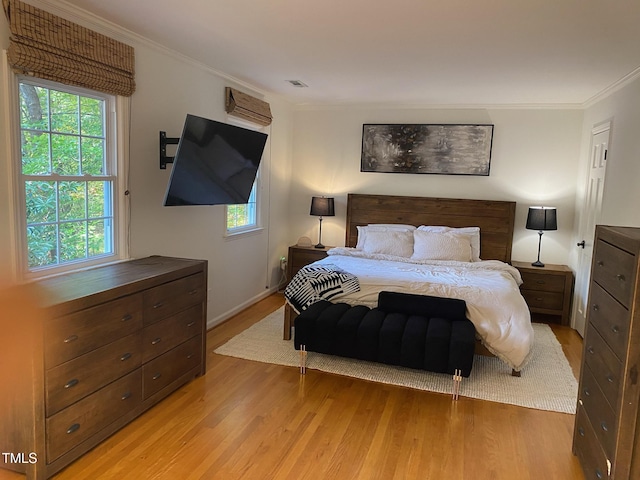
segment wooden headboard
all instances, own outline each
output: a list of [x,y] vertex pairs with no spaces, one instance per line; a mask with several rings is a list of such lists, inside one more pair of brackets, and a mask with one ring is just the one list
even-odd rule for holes
[[480,226],[481,249],[480,256],[484,261],[493,259],[511,263],[511,257],[516,203],[505,201],[477,200],[419,197],[358,194],[348,194],[346,223],[346,246],[355,247],[357,243],[357,226],[378,223],[408,224],[417,226],[424,225],[440,225],[454,227]]

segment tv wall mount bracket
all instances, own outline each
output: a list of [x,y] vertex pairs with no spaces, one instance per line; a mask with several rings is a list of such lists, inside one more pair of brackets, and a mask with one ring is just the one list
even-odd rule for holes
[[174,145],[179,143],[180,138],[172,137],[167,137],[165,131],[159,131],[160,153],[160,169],[166,169],[167,163],[173,163],[175,157],[168,157],[166,154],[166,149],[167,145]]

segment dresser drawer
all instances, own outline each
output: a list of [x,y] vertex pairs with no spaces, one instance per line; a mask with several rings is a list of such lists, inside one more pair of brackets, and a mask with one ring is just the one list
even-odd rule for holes
[[141,373],[139,369],[116,381],[51,417],[46,419],[47,437],[47,462],[50,463],[80,443],[86,440],[116,420],[141,404]]
[[145,400],[152,396],[190,370],[200,365],[202,354],[202,335],[198,335],[190,340],[178,346],[143,366],[143,397]]
[[582,465],[586,480],[609,479],[609,464],[606,456],[598,441],[595,433],[582,406],[579,405],[577,410],[574,437],[574,450]]
[[620,358],[624,355],[628,341],[630,322],[630,316],[628,311],[595,282],[591,284],[591,289],[588,308],[589,308],[588,321],[594,325],[600,334],[616,355]]
[[593,279],[606,290],[616,299],[626,307],[629,308],[632,288],[635,280],[634,275],[635,257],[628,253],[601,240],[598,240],[595,254],[593,270]]
[[612,407],[617,408],[619,391],[621,382],[622,368],[621,362],[598,333],[591,323],[588,327],[585,339],[584,360],[591,370],[595,379]]
[[615,454],[615,444],[617,433],[617,421],[612,406],[608,403],[595,378],[587,366],[583,373],[581,388],[579,394],[579,398],[583,403],[583,407],[588,416],[595,433],[602,445],[608,458],[613,461]]
[[527,305],[531,308],[535,308],[553,310],[562,310],[564,305],[564,297],[563,293],[550,292],[546,291],[537,291],[522,289],[520,294],[525,298]]
[[53,319],[45,325],[45,367],[50,368],[135,332],[142,327],[142,294],[137,294],[117,299],[85,310],[78,311],[66,316]]
[[202,333],[203,325],[202,305],[199,304],[175,315],[148,326],[144,328],[143,341],[143,362],[145,363],[158,356],[170,350],[176,346],[197,335]]
[[206,296],[204,275],[200,273],[171,282],[156,287],[144,292],[144,324],[147,325],[155,322],[179,312],[193,305],[198,304],[203,302]]
[[48,371],[45,376],[46,415],[50,416],[82,398],[140,366],[142,355],[142,331],[131,335],[67,362]]
[[522,270],[521,275],[523,282],[520,289],[529,290],[534,290],[552,292],[564,292],[565,286],[565,275],[540,274],[523,271]]

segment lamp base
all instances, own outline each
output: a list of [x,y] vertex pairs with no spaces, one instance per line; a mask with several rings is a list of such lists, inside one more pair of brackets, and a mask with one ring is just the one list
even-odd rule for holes
[[541,261],[537,260],[537,261],[532,263],[531,265],[535,267],[544,267],[545,265]]
[[323,244],[319,243],[315,245],[314,248],[322,249],[326,247]]

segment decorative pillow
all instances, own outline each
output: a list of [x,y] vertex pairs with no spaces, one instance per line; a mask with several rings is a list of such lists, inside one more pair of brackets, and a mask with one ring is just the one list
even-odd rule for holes
[[416,230],[414,233],[414,250],[411,258],[415,260],[451,260],[463,262],[471,262],[472,250],[469,235],[450,232],[434,232],[422,230]]
[[389,231],[393,230],[396,231],[411,232],[417,228],[411,225],[391,224],[370,224],[366,226],[357,226],[358,236],[357,241],[356,248],[362,250],[365,243],[367,232],[374,231]]
[[444,226],[427,226],[421,225],[417,230],[437,233],[448,232],[458,234],[463,234],[469,236],[472,252],[471,261],[475,262],[480,260],[480,227],[468,227],[456,228]]
[[411,257],[414,249],[414,232],[406,230],[368,230],[364,239],[362,250],[368,253],[383,254],[405,257]]

